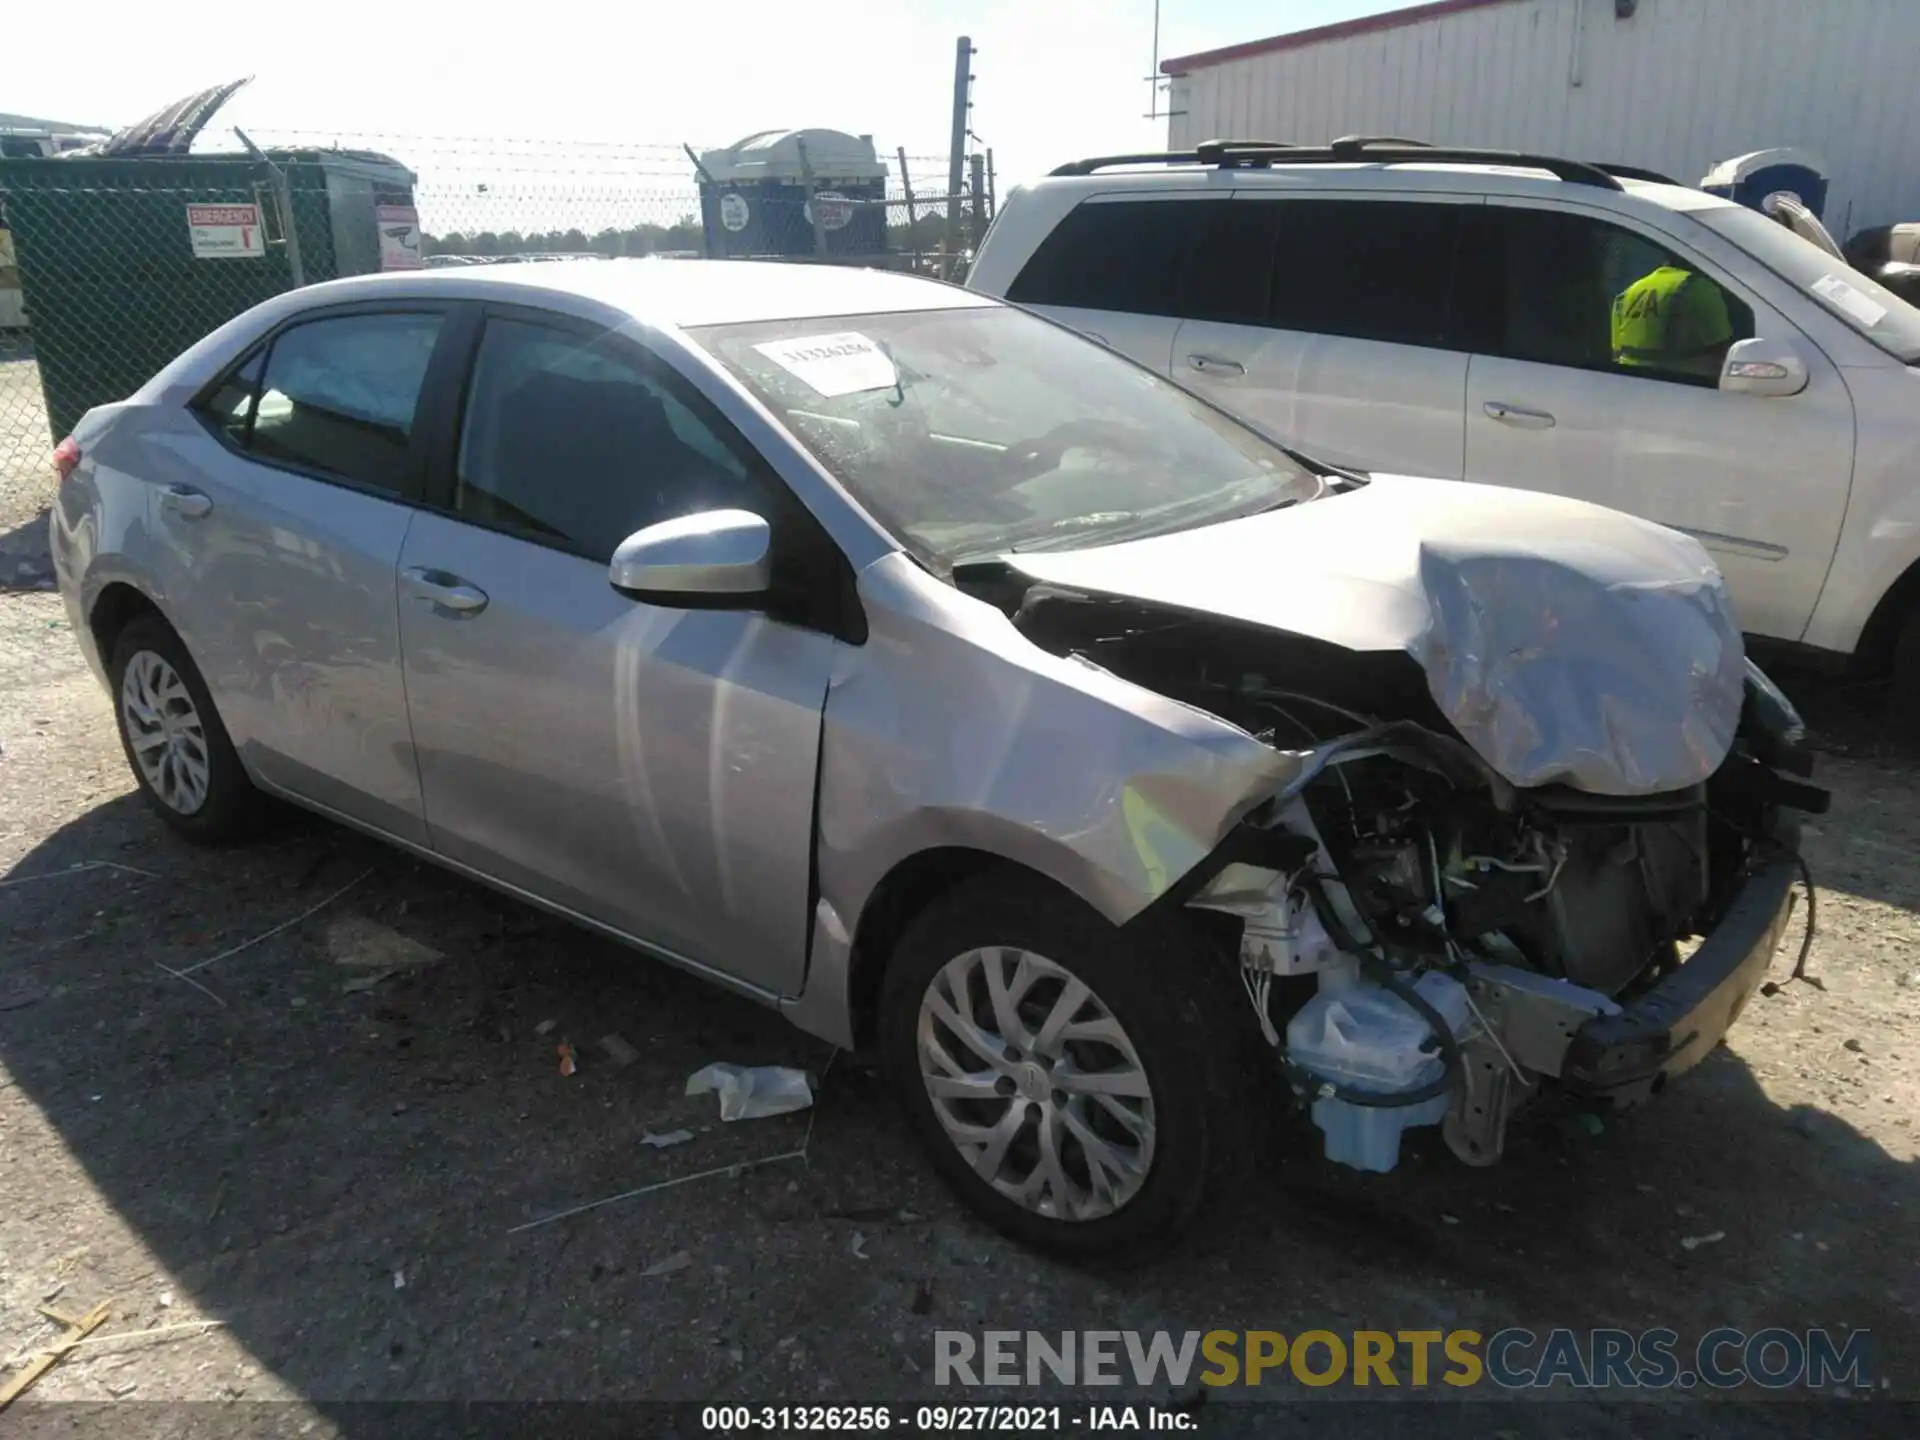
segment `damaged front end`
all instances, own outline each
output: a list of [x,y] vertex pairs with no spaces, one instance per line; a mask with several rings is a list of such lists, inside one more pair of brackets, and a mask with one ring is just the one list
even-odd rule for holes
[[1293,773],[1156,903],[1206,911],[1235,926],[1240,974],[1261,1030],[1325,1138],[1328,1158],[1371,1171],[1392,1170],[1406,1128],[1438,1124],[1455,1155],[1475,1166],[1499,1160],[1512,1114],[1549,1087],[1619,1107],[1645,1101],[1715,1046],[1763,979],[1788,917],[1791,886],[1803,872],[1791,810],[1825,811],[1797,714],[1743,654],[1712,568],[1655,594],[1561,557],[1455,556],[1422,546],[1416,588],[1428,621],[1392,648],[1361,649],[1276,625],[1004,570],[969,574],[967,588],[1001,605],[1029,640],[1231,721],[1291,758]]

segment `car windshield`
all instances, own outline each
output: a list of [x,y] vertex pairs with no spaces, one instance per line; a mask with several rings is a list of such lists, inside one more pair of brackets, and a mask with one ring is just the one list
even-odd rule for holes
[[713,326],[692,333],[782,419],[849,491],[914,552],[942,567],[1009,551],[1085,547],[1191,527],[1313,498],[1322,484],[1284,450],[1180,389],[1099,345],[1016,309],[992,306]]
[[1881,285],[1765,215],[1740,205],[1696,210],[1692,217],[1724,236],[1885,351],[1910,364],[1920,363],[1920,311]]

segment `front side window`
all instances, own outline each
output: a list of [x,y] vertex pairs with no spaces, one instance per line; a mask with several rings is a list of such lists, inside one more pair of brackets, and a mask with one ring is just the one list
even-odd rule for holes
[[[246,446],[259,459],[285,463],[379,491],[404,493],[413,478],[411,442],[418,399],[443,319],[438,314],[378,313],[332,317],[299,324],[280,333],[269,348]],[[222,426],[231,435],[232,410]]]
[[1640,234],[1596,218],[1567,212],[1488,206],[1467,248],[1471,270],[1459,290],[1458,312],[1475,352],[1552,365],[1618,372],[1644,378],[1710,386],[1716,384],[1729,346],[1755,333],[1751,308],[1697,265]]
[[768,490],[699,398],[623,347],[544,325],[494,317],[488,320],[473,371],[459,448],[454,511],[490,528],[506,529],[604,563],[628,535],[658,521],[708,510],[738,507],[765,513]]
[[1282,449],[1171,383],[1072,332],[1012,308],[995,305],[708,327],[693,332],[909,550],[941,566],[1016,549],[1068,549],[1190,528],[1316,497],[1321,483]]

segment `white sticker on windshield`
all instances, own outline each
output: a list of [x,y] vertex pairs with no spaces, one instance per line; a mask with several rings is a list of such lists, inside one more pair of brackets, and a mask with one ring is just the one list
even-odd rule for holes
[[853,331],[759,344],[753,348],[801,380],[819,395],[831,397],[893,387],[899,382],[892,361],[870,338]]
[[1872,327],[1881,321],[1887,313],[1886,309],[1838,275],[1828,274],[1812,284],[1812,290],[1862,325]]

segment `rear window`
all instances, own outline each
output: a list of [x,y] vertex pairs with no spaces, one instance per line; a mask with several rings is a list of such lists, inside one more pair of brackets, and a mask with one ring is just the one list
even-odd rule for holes
[[1009,288],[1007,298],[1017,303],[1172,316],[1181,314],[1181,282],[1189,254],[1209,224],[1230,202],[1224,200],[1086,201],[1069,213],[1041,244]]

